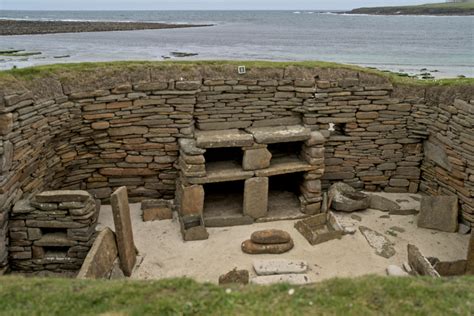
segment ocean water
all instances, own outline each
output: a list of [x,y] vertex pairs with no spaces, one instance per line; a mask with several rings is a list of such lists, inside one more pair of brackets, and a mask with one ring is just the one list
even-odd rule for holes
[[[91,21],[135,21],[206,24],[214,24],[210,27],[158,30],[57,34],[10,36],[0,36],[0,49],[24,49],[28,51],[41,51],[41,55],[20,58],[0,56],[0,69],[6,69],[44,64],[71,62],[127,60],[161,60],[174,51],[197,53],[198,56],[174,59],[222,59],[291,61],[316,60],[345,63],[418,74],[424,68],[438,77],[454,77],[458,75],[474,77],[474,17],[442,16],[385,16],[347,15],[313,11],[122,11],[0,11],[0,19]],[[67,58],[54,58],[65,55],[71,56]]]

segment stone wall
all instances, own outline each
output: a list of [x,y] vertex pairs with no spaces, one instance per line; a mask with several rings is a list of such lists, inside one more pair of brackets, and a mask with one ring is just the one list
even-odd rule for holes
[[[31,78],[2,77],[0,89],[0,240],[8,243],[7,232],[8,215],[15,202],[43,190],[63,188],[87,190],[98,198],[106,200],[115,188],[127,185],[131,201],[145,198],[173,198],[178,175],[179,139],[193,138],[195,129],[207,130],[284,125],[300,125],[323,132],[326,137],[324,187],[335,181],[342,180],[358,188],[396,192],[417,192],[420,182],[423,190],[431,193],[449,191],[459,195],[466,219],[472,221],[472,207],[473,182],[472,151],[468,148],[472,141],[473,129],[460,130],[472,123],[473,86],[465,86],[457,101],[446,105],[427,93],[428,87],[395,86],[385,77],[347,69],[288,67],[249,67],[245,75],[238,75],[236,66],[223,64],[210,66],[139,64],[124,69],[100,67],[78,71],[69,70]],[[430,161],[424,160],[423,143],[426,139],[431,143],[442,143],[456,172],[449,174],[450,182],[441,168],[433,169]],[[6,244],[0,241],[0,262],[6,263]],[[451,95],[452,87],[438,87],[446,95]],[[334,124],[334,132],[327,131]]]

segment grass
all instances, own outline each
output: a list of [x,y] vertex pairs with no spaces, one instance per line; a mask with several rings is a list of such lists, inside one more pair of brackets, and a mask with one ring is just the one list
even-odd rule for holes
[[3,78],[7,80],[13,78],[23,80],[29,80],[51,76],[57,77],[68,76],[78,74],[92,74],[104,71],[112,72],[117,71],[131,71],[139,69],[148,68],[167,70],[191,70],[196,67],[202,66],[215,67],[246,65],[247,70],[258,68],[283,68],[290,67],[313,68],[345,69],[370,74],[376,75],[387,78],[395,84],[420,85],[470,85],[474,84],[474,78],[463,78],[432,80],[421,80],[414,78],[400,76],[395,73],[385,72],[358,66],[327,62],[315,61],[291,62],[249,61],[231,61],[220,60],[216,61],[159,61],[155,62],[147,61],[128,61],[106,62],[58,64],[15,69],[4,71],[0,71],[0,85]]
[[[201,284],[188,279],[173,279],[158,281],[92,281],[82,280],[25,278],[8,276],[0,279],[0,315],[94,315],[98,314],[119,315],[310,315],[472,315],[474,311],[474,277],[467,277],[447,279],[417,278],[393,278],[369,276],[353,279],[334,279],[307,286],[276,285],[267,287],[254,286],[234,287],[229,294],[227,288],[208,284]],[[294,294],[289,294],[289,289],[294,289]]]
[[372,7],[366,7],[354,9],[351,13],[365,13],[372,14],[370,13],[381,14],[438,14],[442,15],[445,14],[449,15],[464,14],[470,15],[474,14],[474,0],[470,0],[472,1],[461,3],[429,3],[420,5],[400,6]]

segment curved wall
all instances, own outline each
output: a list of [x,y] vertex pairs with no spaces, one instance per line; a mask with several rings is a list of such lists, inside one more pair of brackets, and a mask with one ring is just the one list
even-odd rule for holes
[[[48,189],[67,188],[88,190],[98,198],[106,199],[116,187],[127,185],[132,201],[146,197],[170,199],[174,197],[179,151],[178,138],[192,137],[195,129],[214,129],[245,128],[251,126],[293,125],[302,124],[315,130],[326,130],[324,187],[341,180],[361,189],[394,192],[416,192],[420,189],[431,194],[458,194],[465,221],[474,222],[474,165],[473,158],[474,90],[472,86],[443,87],[423,87],[395,86],[385,77],[344,69],[288,67],[250,68],[245,75],[238,75],[234,65],[197,66],[187,65],[134,65],[123,69],[100,67],[82,71],[73,70],[31,79],[1,78],[0,101],[0,262],[6,263],[7,225],[8,214],[12,206],[20,197]],[[9,243],[10,256],[23,247]],[[335,130],[329,137],[329,124],[335,124]]]

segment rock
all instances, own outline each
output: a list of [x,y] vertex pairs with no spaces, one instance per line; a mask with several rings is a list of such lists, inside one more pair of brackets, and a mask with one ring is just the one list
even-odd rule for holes
[[462,223],[460,223],[458,228],[458,232],[459,234],[463,234],[463,235],[467,234],[471,231],[471,227],[466,225]]
[[438,260],[437,261],[436,263],[432,264],[435,270],[442,276],[457,276],[464,275],[466,271],[467,260],[459,260],[447,262],[443,262]]
[[308,269],[308,265],[306,261],[300,261],[281,259],[274,259],[270,260],[253,260],[253,267],[257,275],[269,275],[280,274],[301,273],[305,273]]
[[143,135],[148,133],[148,127],[142,126],[126,126],[122,127],[114,128],[109,128],[107,133],[111,136],[116,136],[137,135]]
[[423,143],[424,155],[425,159],[433,161],[444,169],[448,171],[452,171],[452,167],[451,163],[448,158],[448,156],[446,152],[442,146],[435,143],[430,139],[431,140],[428,140]]
[[270,244],[259,244],[255,243],[250,240],[246,240],[241,244],[242,251],[248,254],[279,254],[287,252],[293,248],[294,244],[292,240],[286,243]]
[[178,142],[180,147],[183,151],[185,153],[188,155],[203,155],[206,151],[207,150],[199,148],[196,146],[196,142],[194,139],[180,138]]
[[391,226],[393,227],[389,227],[391,228],[389,229],[400,233],[404,233],[406,230],[403,228],[395,226]]
[[238,270],[235,268],[231,271],[219,277],[219,283],[220,285],[229,284],[242,284],[244,285],[249,283],[249,271],[245,270]]
[[353,214],[352,213],[351,218],[360,222],[362,221],[362,217],[358,215]]
[[393,247],[392,243],[383,235],[367,227],[361,226],[360,225],[359,229],[366,239],[370,246],[376,250],[376,254],[385,258],[389,258],[395,255],[397,253]]
[[[0,175],[9,171],[12,165],[14,153],[14,148],[13,144],[9,141],[4,141],[3,144],[3,154],[0,154]],[[0,179],[2,179],[1,175]],[[1,146],[0,149],[1,151]]]
[[204,225],[204,221],[201,215],[189,215],[185,216],[180,216],[180,227],[184,242],[185,241],[190,241],[203,240],[208,239],[209,235]]
[[290,234],[282,230],[273,229],[269,229],[267,230],[263,230],[252,233],[251,237],[251,241],[255,243],[262,244],[275,244],[288,243],[292,240]]
[[105,278],[110,272],[118,255],[117,245],[116,243],[115,234],[107,227],[99,233],[85,259],[80,271],[77,276],[78,279],[96,279]]
[[470,275],[474,275],[474,231],[471,231],[471,235],[469,244],[468,249],[467,255],[466,274]]
[[393,201],[382,196],[374,194],[370,194],[369,196],[370,202],[369,208],[374,209],[382,211],[396,211],[401,209],[400,205]]
[[456,232],[458,227],[458,200],[457,196],[423,196],[421,203],[421,207],[417,223],[418,227],[433,229],[448,232]]
[[133,237],[133,231],[131,222],[129,205],[128,200],[127,187],[119,187],[111,196],[111,203],[114,221],[116,237],[120,262],[122,270],[126,276],[131,276],[131,274],[136,262],[136,250]]
[[409,274],[403,270],[403,269],[398,266],[394,265],[389,265],[386,269],[387,275],[392,276],[409,276]]
[[370,200],[369,196],[365,194],[360,192],[356,192],[356,190],[347,184],[339,182],[334,184],[329,188],[328,195],[329,200],[328,205],[334,209],[338,211],[351,212],[360,210],[364,210],[368,208],[370,204]]
[[35,198],[36,202],[41,203],[50,203],[71,202],[84,202],[90,199],[93,199],[91,195],[87,191],[75,190],[59,190],[55,191],[47,191],[36,194]]
[[204,189],[202,185],[194,185],[188,186],[180,185],[180,191],[177,197],[180,213],[182,215],[195,215],[202,214],[204,209],[204,195],[205,197]]
[[148,208],[144,210],[143,211],[143,221],[147,222],[148,221],[172,219],[173,217],[172,211],[170,207],[163,206],[163,207]]
[[208,131],[195,131],[196,143],[197,147],[202,148],[213,148],[234,147],[238,147],[253,146],[253,137],[249,134],[237,129],[226,129],[228,130]]
[[243,214],[249,216],[254,219],[260,218],[266,216],[268,212],[268,199],[269,179],[266,177],[255,177],[245,180],[244,193]]
[[343,230],[343,234],[346,235],[350,234],[351,235],[355,234],[357,230],[356,229],[355,227],[344,227]]
[[35,211],[35,208],[30,205],[30,201],[26,199],[22,200],[20,200],[16,203],[15,204],[12,210],[12,212],[16,214],[25,213],[29,213]]
[[44,234],[41,238],[41,239],[34,241],[34,245],[36,246],[49,247],[71,247],[76,245],[78,241],[68,239],[66,233],[56,232],[57,233],[52,233]]
[[258,276],[251,279],[250,283],[258,285],[268,285],[282,283],[286,283],[294,285],[301,285],[308,284],[312,282],[308,274],[283,274],[282,275],[278,275]]
[[404,262],[403,264],[403,268],[405,272],[406,271],[409,274],[411,274],[413,271],[411,267],[408,262]]
[[436,277],[440,277],[439,273],[436,271],[426,257],[424,257],[416,246],[408,244],[407,248],[408,252],[408,262],[413,271],[418,274],[427,276]]
[[11,113],[8,113],[4,114],[0,114],[0,136],[4,136],[11,132],[13,128],[13,114]]
[[312,131],[308,140],[306,140],[305,145],[311,147],[317,145],[322,145],[324,144],[326,140],[325,138],[320,132],[316,131]]
[[266,144],[288,142],[304,141],[310,139],[311,135],[311,129],[301,126],[297,125],[295,126],[285,126],[263,127],[252,127],[247,129],[248,132],[252,134],[256,142],[260,144]]
[[255,170],[262,169],[266,168],[270,166],[270,162],[272,155],[267,148],[258,148],[256,149],[249,149],[244,151],[244,153],[242,165],[244,170]]
[[402,210],[397,210],[389,211],[389,215],[399,215],[403,216],[412,215],[417,215],[419,212],[417,210],[413,209],[400,209]]

